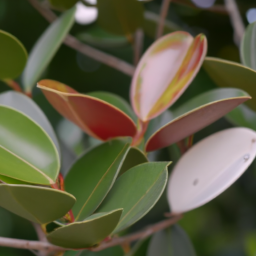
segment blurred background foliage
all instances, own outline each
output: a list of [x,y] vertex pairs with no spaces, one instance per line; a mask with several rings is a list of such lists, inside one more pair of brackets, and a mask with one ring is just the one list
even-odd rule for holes
[[[180,223],[191,239],[199,256],[255,256],[256,248],[256,164],[255,161],[240,179],[220,196],[204,206],[185,214]],[[128,100],[131,77],[81,54],[63,44],[43,75],[43,77],[60,81],[71,86],[79,92],[106,91],[117,94]],[[208,39],[208,55],[230,60],[240,62],[239,51],[233,40],[233,31],[228,14],[224,11],[216,12],[206,9],[198,9],[188,0],[176,0],[171,3],[167,18],[169,26],[164,32],[169,32],[176,29],[187,31],[194,35],[204,33]],[[36,41],[49,24],[26,0],[0,0],[0,28],[16,36],[25,46],[29,52]],[[38,89],[34,89],[33,95],[35,100],[43,110],[55,128],[63,146],[63,171],[65,171],[75,155],[79,155],[82,151],[91,145],[98,143],[96,140],[89,138],[76,127],[63,119],[50,105]],[[80,39],[91,43],[91,45],[132,64],[133,60],[133,46],[125,36],[115,35],[118,43],[115,47],[106,47],[107,43],[101,44],[100,37],[107,37],[108,32],[102,30],[99,24],[80,25],[76,23],[71,30],[71,34],[76,36]],[[0,208],[0,236],[27,239],[36,239],[36,235],[32,225],[27,221]],[[163,213],[169,211],[165,193],[157,204],[142,220],[132,227],[129,231],[140,229],[146,225],[156,222],[164,218]],[[210,83],[205,72],[201,70],[197,77],[177,103],[177,105],[195,95],[216,87]],[[226,119],[222,118],[196,134],[194,140],[196,142],[215,132],[233,126]],[[179,152],[175,145],[166,149],[148,154],[151,159],[174,161],[173,167],[179,156]],[[145,33],[143,46],[144,52],[154,40],[156,26],[154,22],[144,22],[141,23]],[[145,17],[159,15],[162,0],[155,0],[143,4]],[[245,24],[249,24],[245,13],[251,8],[256,7],[255,0],[236,0]],[[33,255],[27,251],[8,248],[0,248],[0,255],[6,256],[17,255]],[[0,82],[0,91],[10,90],[4,84]],[[217,0],[215,4],[223,6],[223,1]],[[92,40],[93,35],[99,36],[98,41]],[[65,134],[69,134],[69,140],[65,140]]]

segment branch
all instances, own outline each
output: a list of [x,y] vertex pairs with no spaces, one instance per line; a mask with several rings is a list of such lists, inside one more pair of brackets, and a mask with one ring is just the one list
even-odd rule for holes
[[231,22],[234,30],[234,40],[237,46],[239,46],[243,36],[245,29],[242,18],[239,11],[238,7],[235,0],[225,0],[225,5],[230,17]]
[[[113,246],[120,245],[125,243],[134,241],[145,238],[153,234],[174,224],[179,221],[182,217],[182,215],[177,215],[165,220],[147,227],[146,229],[126,236],[114,238],[108,242],[102,242],[98,247],[94,248],[87,248],[91,251],[100,251]],[[65,251],[69,249],[56,246],[48,242],[40,241],[33,241],[17,239],[0,237],[0,246],[5,247],[9,247],[23,249],[42,251],[44,251],[49,253],[54,251],[61,252]]]
[[134,65],[136,66],[138,63],[140,59],[143,49],[143,44],[144,34],[142,29],[137,29],[135,33],[134,39],[135,37],[134,44]]
[[[135,67],[128,63],[124,61],[113,56],[98,50],[81,42],[71,35],[68,35],[64,41],[65,44],[74,49],[89,57],[107,65],[120,71],[127,75],[132,76],[135,70]],[[48,21],[51,23],[58,17],[47,7],[48,6],[42,5],[36,0],[28,0],[33,7]]]
[[162,0],[161,12],[160,13],[160,18],[157,29],[156,35],[156,39],[157,39],[162,36],[163,33],[165,20],[168,12],[169,7],[171,0]]

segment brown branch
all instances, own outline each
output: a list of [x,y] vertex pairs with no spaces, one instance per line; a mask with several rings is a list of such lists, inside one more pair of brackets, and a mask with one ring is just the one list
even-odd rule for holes
[[[68,35],[64,41],[65,44],[74,49],[89,57],[107,65],[120,71],[130,76],[132,76],[135,70],[134,66],[124,61],[113,56],[96,49],[81,42],[71,35]],[[55,14],[51,11],[51,9],[46,6],[39,3],[38,0],[28,0],[33,7],[44,17],[47,21],[52,22],[57,18]]]
[[140,28],[136,30],[134,38],[134,65],[136,66],[138,63],[142,54],[143,48],[144,33],[142,29]]
[[[111,247],[122,244],[131,242],[148,237],[149,236],[178,222],[182,217],[182,215],[174,215],[173,217],[160,222],[149,226],[143,230],[126,236],[114,238],[108,242],[102,242],[98,247],[94,248],[90,248],[90,251],[100,251],[105,249]],[[18,239],[0,237],[0,246],[5,247],[9,247],[23,249],[33,250],[40,251],[44,251],[48,253],[56,251],[61,252],[65,251],[69,249],[56,246],[48,242],[40,241],[33,241]]]

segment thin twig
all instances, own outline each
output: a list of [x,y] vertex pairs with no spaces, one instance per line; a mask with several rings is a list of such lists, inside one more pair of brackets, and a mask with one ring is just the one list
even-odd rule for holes
[[46,242],[47,240],[45,234],[42,229],[40,224],[32,222],[32,226],[33,225],[36,232],[39,240],[42,241]]
[[[181,215],[176,215],[171,218],[152,225],[143,230],[126,236],[114,238],[107,242],[102,242],[98,247],[94,248],[90,248],[90,251],[100,251],[105,249],[111,247],[122,244],[131,242],[148,237],[149,236],[178,222],[182,217]],[[62,252],[70,249],[60,247],[53,245],[48,242],[40,241],[33,241],[17,239],[0,237],[0,246],[7,247],[32,250],[42,251],[49,252],[57,251]]]
[[136,30],[134,38],[134,65],[136,66],[138,63],[142,54],[143,48],[144,34],[142,29],[140,28]]
[[225,0],[225,5],[230,17],[231,22],[234,30],[234,42],[235,42],[237,46],[239,46],[243,36],[245,29],[245,27],[241,16],[237,5],[235,0]]
[[[98,50],[81,42],[71,35],[68,35],[64,41],[65,44],[74,49],[89,57],[107,65],[120,71],[130,76],[132,76],[135,70],[134,66],[124,61],[113,56]],[[28,0],[33,7],[44,17],[47,21],[52,22],[57,18],[55,14],[51,11],[51,9],[44,5],[42,5],[37,1],[39,0]]]
[[162,36],[164,28],[165,21],[168,11],[171,0],[162,0],[162,2],[160,14],[160,18],[157,29],[156,35],[156,39],[157,39]]

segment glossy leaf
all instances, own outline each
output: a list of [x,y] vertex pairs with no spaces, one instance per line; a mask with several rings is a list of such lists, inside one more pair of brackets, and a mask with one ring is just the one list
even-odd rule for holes
[[24,218],[37,223],[43,224],[48,223],[64,216],[71,208],[75,202],[75,197],[65,192],[44,187],[25,185],[12,185],[0,184],[0,206]]
[[77,201],[72,210],[76,220],[77,221],[83,220],[95,211],[96,209],[103,200],[113,185],[116,178],[119,172],[126,155],[127,155],[129,148],[129,143],[121,140],[112,140],[89,150],[84,154],[74,163],[66,177],[65,182],[65,187],[66,191],[72,194],[76,197]]
[[148,160],[145,154],[139,149],[135,147],[130,147],[130,148],[127,155],[126,156],[121,168],[119,175],[121,175],[131,168],[140,164],[148,162]]
[[94,97],[78,93],[70,87],[59,82],[51,80],[43,80],[38,83],[38,87],[41,89],[48,100],[57,111],[65,117],[76,124],[84,131],[93,137],[102,140],[107,140],[115,137],[128,136],[134,136],[136,132],[136,126],[132,119],[122,111],[110,104]]
[[230,89],[215,89],[202,94],[188,101],[173,111],[169,115],[169,121],[167,116],[163,121],[159,121],[162,117],[152,120],[148,128],[147,134],[148,140],[145,147],[147,151],[151,151],[168,146],[181,140],[207,126],[225,115],[240,104],[250,99],[250,96],[242,90],[228,88]]
[[167,177],[168,176],[167,169],[168,163],[164,162],[152,162],[148,163],[145,163],[134,167],[126,172],[118,178],[110,192],[97,211],[98,212],[103,212],[110,211],[117,208],[124,208],[120,221],[118,225],[114,231],[116,233],[128,227],[140,219],[153,207],[160,197],[163,192],[166,185]]
[[49,64],[52,59],[59,48],[62,42],[65,38],[73,24],[74,20],[75,7],[62,14],[54,23],[53,23],[48,27],[38,40],[34,46],[29,56],[28,62],[22,76],[22,81],[24,88],[26,92],[31,92],[33,88],[36,84],[40,78],[45,69]]
[[3,105],[17,110],[21,112],[29,117],[35,122],[48,134],[58,150],[59,154],[60,153],[59,144],[57,138],[53,129],[50,123],[44,113],[33,100],[21,93],[13,91],[8,91],[1,94],[0,95],[0,105]]
[[154,255],[163,256],[196,256],[193,246],[190,241],[188,236],[187,235],[181,227],[177,225],[171,227],[164,230],[162,230],[154,234],[149,244],[147,256],[156,256]]
[[11,108],[4,106],[0,106],[0,174],[12,178],[20,180],[25,182],[48,185],[55,183],[60,167],[59,158],[57,150],[51,139],[41,127],[26,115]]
[[240,47],[240,53],[242,62],[244,65],[256,70],[256,40],[255,36],[256,30],[256,22],[249,24],[243,36]]
[[79,0],[49,0],[50,4],[54,7],[60,10],[65,10],[69,9],[75,5],[78,1]]
[[117,209],[109,212],[97,213],[80,222],[75,222],[62,227],[58,228],[52,232],[47,235],[47,239],[52,243],[59,246],[67,248],[72,248],[76,249],[81,248],[92,247],[100,242],[109,235],[115,228],[119,220],[122,213],[122,209]]
[[[245,91],[254,99],[256,98],[256,88],[255,84],[256,76],[256,72],[249,68],[237,63],[216,58],[211,57],[207,57],[204,62],[203,67],[206,71],[210,77],[216,84],[217,86],[222,87],[228,87],[237,88],[241,89]],[[248,106],[249,106],[256,111],[256,102],[253,100],[247,102]]]
[[0,30],[0,57],[1,55],[0,62],[0,79],[12,79],[17,77],[23,70],[26,64],[27,58],[27,54],[26,50],[22,44],[17,38],[10,34],[4,31]]
[[198,207],[208,202],[219,195],[237,180],[254,160],[256,153],[256,134],[254,131],[247,128],[231,128],[214,134],[204,139],[191,148],[189,151],[182,156],[172,172],[168,185],[168,199],[172,212],[176,213],[180,213],[188,211]]
[[127,254],[124,255],[126,256],[147,256],[148,246],[150,242],[151,237],[147,238],[146,238],[137,242]]
[[100,25],[95,24],[86,29],[85,31],[81,32],[77,35],[77,38],[82,41],[98,47],[105,48],[113,48],[120,47],[124,46],[128,44],[128,41],[126,37],[110,33],[99,26]]
[[207,42],[205,36],[201,34],[194,38],[188,32],[174,32],[163,37],[158,40],[149,48],[140,61],[133,77],[131,89],[131,100],[133,108],[138,117],[143,121],[149,120],[159,115],[177,100],[189,85],[199,70],[205,56],[207,47]]
[[97,0],[98,14],[98,22],[101,27],[112,33],[123,35],[130,35],[135,32],[137,28],[141,27],[143,19],[143,4],[136,0]]

